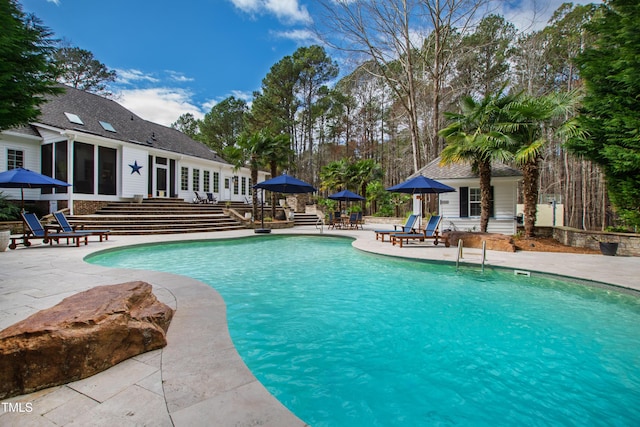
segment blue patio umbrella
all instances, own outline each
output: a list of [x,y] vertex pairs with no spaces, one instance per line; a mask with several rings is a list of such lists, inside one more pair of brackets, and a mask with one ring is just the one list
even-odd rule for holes
[[308,193],[317,191],[312,185],[286,174],[284,174],[277,177],[264,181],[253,186],[255,188],[272,191],[272,192],[293,194],[300,193]]
[[[417,194],[436,194],[449,192],[453,192],[457,191],[453,188],[437,181],[426,177],[422,175],[417,176],[409,179],[399,184],[393,186],[386,189],[387,191],[405,193],[414,195]],[[422,212],[420,212],[420,219],[422,216]]]
[[[352,200],[365,200],[363,199],[365,198],[358,194],[352,192],[348,190],[343,190],[341,191],[328,196],[329,199],[348,202]],[[340,208],[341,210],[341,205]]]
[[341,201],[360,200],[365,200],[363,199],[365,198],[358,194],[352,192],[348,190],[343,190],[341,191],[328,196],[329,199]]
[[261,206],[261,228],[254,231],[257,233],[268,233],[272,230],[264,228],[264,190],[266,190],[278,193],[294,194],[301,193],[309,193],[317,191],[312,185],[286,174],[279,175],[280,176],[264,181],[253,186],[254,188],[263,190],[263,194]]
[[21,188],[22,208],[24,211],[24,188],[44,188],[67,187],[72,185],[68,183],[24,168],[16,168],[0,173],[0,188]]

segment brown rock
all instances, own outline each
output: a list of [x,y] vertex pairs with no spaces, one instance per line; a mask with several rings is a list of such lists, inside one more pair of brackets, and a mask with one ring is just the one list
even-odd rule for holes
[[38,312],[24,320],[0,331],[0,399],[78,380],[102,371],[128,358],[166,345],[166,332],[173,315],[173,310],[157,300],[149,283],[137,281],[113,285],[99,286],[66,298],[55,306]]
[[460,238],[463,242],[463,247],[476,248],[482,248],[482,241],[486,241],[486,249],[499,251],[514,252],[516,251],[516,247],[512,237],[507,235],[492,233],[468,232],[463,232],[453,231],[448,233],[451,246],[457,246]]

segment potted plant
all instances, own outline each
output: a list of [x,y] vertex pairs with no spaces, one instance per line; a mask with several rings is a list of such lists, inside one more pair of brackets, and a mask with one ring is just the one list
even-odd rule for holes
[[[15,220],[20,217],[20,208],[16,205],[7,200],[7,197],[0,192],[0,221],[6,221]],[[10,240],[10,236],[11,232],[10,226],[0,224],[0,252],[4,252],[8,246]]]
[[617,252],[618,246],[618,242],[607,242],[602,240],[600,236],[591,236],[592,239],[596,240],[599,244],[599,248],[602,254],[606,256],[615,256]]

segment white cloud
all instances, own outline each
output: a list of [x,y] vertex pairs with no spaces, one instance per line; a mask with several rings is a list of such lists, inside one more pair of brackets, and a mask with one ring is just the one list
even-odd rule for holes
[[253,93],[252,92],[236,90],[232,90],[230,96],[234,96],[237,99],[243,100],[247,102],[248,102],[252,101],[253,97]]
[[194,78],[188,77],[183,74],[183,73],[177,71],[167,70],[166,72],[171,80],[182,83],[194,81]]
[[[537,31],[543,29],[548,23],[553,14],[566,0],[522,0],[518,2],[493,1],[492,3],[495,8],[494,13],[504,16],[507,21],[512,23],[520,30],[526,32]],[[573,4],[601,3],[603,0],[574,0]]]
[[235,7],[246,13],[255,14],[271,14],[276,16],[279,20],[291,23],[310,23],[312,19],[306,7],[299,4],[298,0],[230,0]]
[[147,82],[156,83],[160,80],[156,78],[149,74],[146,74],[139,70],[133,69],[116,69],[117,77],[117,84],[131,84],[135,82],[141,82],[145,81]]
[[54,4],[57,6],[61,5],[60,4],[60,1],[58,0],[48,0],[46,1]]
[[295,30],[287,31],[272,32],[276,37],[290,40],[294,41],[299,44],[315,43],[319,45],[320,41],[317,37],[312,31],[308,30],[300,29]]
[[132,111],[141,117],[152,122],[167,126],[174,122],[182,115],[188,113],[193,114],[195,118],[200,119],[204,117],[202,108],[194,104],[192,98],[192,94],[188,91],[182,89],[165,87],[163,88],[154,88],[123,90],[119,93],[118,102],[126,108]]

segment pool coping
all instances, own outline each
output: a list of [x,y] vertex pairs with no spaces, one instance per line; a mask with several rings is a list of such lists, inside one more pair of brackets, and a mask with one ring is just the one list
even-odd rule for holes
[[[0,406],[0,424],[37,423],[41,425],[82,425],[139,424],[176,426],[205,424],[212,425],[257,425],[302,426],[307,425],[276,400],[247,368],[232,344],[227,327],[224,301],[213,288],[196,280],[167,273],[102,267],[84,262],[84,258],[92,253],[134,245],[182,241],[195,241],[256,236],[251,229],[241,231],[153,236],[113,236],[106,242],[93,242],[80,248],[62,246],[50,248],[41,244],[0,254],[0,330],[43,308],[53,305],[65,297],[98,285],[140,280],[152,283],[157,297],[177,310],[167,335],[168,344],[165,348],[134,357],[98,374],[80,381],[9,399],[1,402],[30,404],[31,412],[5,410],[5,405]],[[640,291],[635,275],[640,269],[640,258],[606,257],[599,255],[549,254],[522,252],[512,254],[489,251],[487,265],[492,268],[510,268],[576,278],[583,281],[600,282]],[[319,230],[314,227],[297,227],[293,229],[273,230],[273,234],[305,234],[350,237],[356,249],[383,255],[455,264],[457,249],[427,244],[408,245],[401,248],[377,241],[372,230],[380,226],[370,224],[363,230]],[[480,262],[470,249],[464,263],[474,266]],[[617,272],[613,282],[604,280],[611,271]]]

